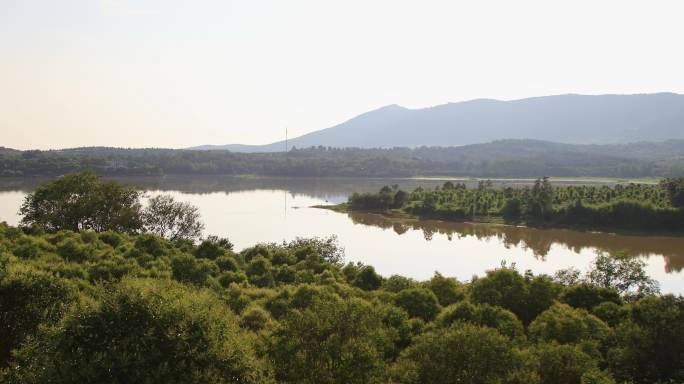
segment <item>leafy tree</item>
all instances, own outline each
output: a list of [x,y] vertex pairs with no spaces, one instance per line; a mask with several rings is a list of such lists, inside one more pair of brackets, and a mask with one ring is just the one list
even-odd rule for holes
[[659,287],[657,282],[649,277],[645,270],[646,263],[641,260],[635,258],[631,258],[623,254],[610,255],[606,253],[600,252],[594,260],[592,269],[587,276],[587,280],[591,283],[603,288],[614,289],[620,294],[631,298],[635,298],[659,293]]
[[194,253],[196,257],[214,260],[226,254],[226,251],[232,250],[233,244],[227,239],[223,238],[219,238],[216,236],[209,236],[199,244],[197,248]]
[[19,351],[22,382],[42,382],[63,383],[86,382],[109,383],[140,382],[195,383],[266,383],[270,381],[263,363],[256,358],[248,338],[241,333],[234,315],[208,292],[188,289],[177,284],[161,281],[126,280],[114,288],[103,293],[97,303],[85,303],[73,308],[59,324],[40,333],[37,338]]
[[259,287],[269,287],[275,284],[271,263],[268,259],[262,256],[256,256],[247,265],[245,270],[250,282],[251,283]]
[[512,198],[506,200],[503,206],[500,211],[500,213],[506,223],[517,223],[521,220],[523,213],[523,206],[520,200],[516,198]]
[[571,345],[561,345],[553,343],[549,344],[539,344],[533,349],[538,361],[538,370],[541,384],[588,384],[593,382],[597,383],[613,384],[614,382],[609,374],[599,371],[596,360],[582,350],[579,346]]
[[456,322],[467,322],[496,329],[502,334],[512,339],[519,339],[524,337],[524,327],[518,318],[511,312],[505,309],[485,304],[473,304],[467,301],[463,301],[449,306],[442,310],[435,321],[438,324],[443,327],[447,327]]
[[480,384],[502,382],[517,368],[517,357],[509,340],[493,329],[465,323],[456,323],[448,328],[439,328],[418,337],[402,354],[393,370],[397,381],[401,383],[431,384],[462,383]]
[[357,299],[345,300],[338,298],[330,298],[323,300],[317,300],[305,309],[290,311],[274,334],[269,353],[275,366],[276,378],[279,382],[322,384],[335,383],[366,383],[373,382],[383,374],[383,365],[382,352],[386,347],[387,340],[381,319],[369,303]]
[[406,311],[412,317],[417,317],[427,321],[433,320],[439,311],[439,303],[435,294],[431,291],[424,288],[408,288],[397,293],[394,299],[395,304]]
[[34,334],[40,324],[50,324],[58,321],[66,310],[68,304],[76,299],[76,291],[69,282],[33,268],[14,268],[9,270],[9,274],[0,280],[0,333],[0,369],[10,362],[10,352],[26,340],[26,337]]
[[432,291],[437,297],[440,305],[445,306],[458,302],[464,299],[465,295],[462,285],[455,279],[442,276],[440,273],[436,272],[430,280],[425,283],[425,287]]
[[344,260],[344,249],[338,244],[337,237],[333,235],[334,236],[325,237],[297,238],[287,243],[283,243],[284,248],[293,251],[300,259],[304,256],[312,253],[317,255],[326,262],[335,265],[341,265]]
[[414,287],[416,286],[416,282],[413,279],[398,275],[393,275],[383,280],[382,287],[383,290],[396,293],[402,290]]
[[566,288],[562,294],[560,300],[576,308],[581,308],[589,310],[602,303],[607,302],[611,302],[617,304],[622,304],[622,300],[619,294],[615,289],[598,286],[586,283],[575,285]]
[[174,240],[191,240],[199,238],[205,225],[200,221],[200,216],[198,208],[186,202],[177,202],[171,195],[159,195],[149,199],[148,204],[145,208],[142,215],[145,229],[167,239]]
[[544,177],[536,180],[528,195],[524,205],[525,205],[527,215],[533,218],[540,219],[545,219],[549,217],[553,209],[552,205],[554,196],[554,192],[548,177]]
[[605,301],[597,305],[592,308],[591,313],[606,322],[611,328],[616,326],[627,318],[629,311],[626,307],[615,303],[611,301]]
[[550,277],[545,275],[540,275],[532,277],[529,275],[526,276],[527,290],[527,298],[523,318],[527,320],[536,318],[541,313],[551,307],[559,296],[562,290],[561,286]]
[[374,268],[371,266],[362,266],[354,278],[352,284],[364,290],[375,290],[379,288],[382,284],[382,277],[376,273]]
[[270,315],[267,311],[262,308],[258,306],[253,306],[243,311],[240,321],[240,326],[247,329],[254,331],[258,331],[263,329],[267,326],[271,319]]
[[631,311],[627,320],[620,323],[615,329],[617,345],[609,351],[608,358],[612,369],[615,373],[617,378],[624,381],[632,380],[636,383],[679,382],[684,382],[684,298],[667,295],[660,297],[646,297],[633,304]]
[[526,301],[528,294],[527,282],[514,268],[501,268],[493,271],[488,271],[486,277],[476,279],[471,285],[471,299],[476,303],[488,304],[502,307],[511,311],[517,315],[524,323],[528,323],[536,316],[527,314],[526,305]]
[[578,343],[584,340],[590,340],[601,341],[610,336],[611,332],[610,328],[600,319],[590,314],[585,310],[579,309],[575,309],[567,305],[558,303],[541,314],[529,325],[528,332],[531,339],[539,341],[555,341],[562,344],[571,343]]
[[173,278],[179,281],[200,285],[206,284],[209,278],[218,272],[218,268],[215,264],[203,259],[197,259],[190,255],[183,254],[174,256],[171,260],[171,266],[173,274]]
[[667,193],[670,202],[672,206],[681,208],[684,207],[684,178],[680,177],[681,178],[666,178],[660,182],[660,187],[664,189]]
[[139,203],[140,192],[134,189],[115,182],[104,182],[94,173],[89,171],[66,175],[39,185],[33,193],[27,195],[19,211],[22,216],[21,224],[27,226],[38,226],[50,231],[55,231],[66,229],[75,231],[84,230],[92,230],[97,232],[112,231],[132,233],[137,231],[142,227],[141,214],[141,207]]

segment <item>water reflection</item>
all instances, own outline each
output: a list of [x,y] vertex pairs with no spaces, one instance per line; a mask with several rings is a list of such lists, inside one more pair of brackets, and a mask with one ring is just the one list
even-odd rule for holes
[[[446,180],[462,183],[469,187],[477,187],[478,179],[466,178],[460,179],[418,178],[330,178],[302,177],[298,178],[278,177],[207,175],[169,175],[167,176],[139,176],[105,177],[109,179],[115,180],[147,190],[163,190],[193,193],[232,192],[254,190],[286,190],[293,194],[302,194],[314,197],[341,196],[345,198],[353,192],[376,192],[384,186],[396,184],[406,190],[412,190],[418,187],[431,188],[443,185]],[[0,178],[0,191],[18,191],[29,192],[34,190],[37,185],[50,179],[42,177],[27,177],[25,178]],[[499,186],[512,186],[529,185],[533,183],[534,179],[494,179],[493,184]],[[579,182],[553,180],[554,185],[575,185]],[[610,185],[615,183],[609,181],[605,182],[596,181],[591,183],[584,182],[580,184],[601,184]]]
[[[376,191],[383,185],[398,184],[405,189],[413,189],[419,186],[430,188],[442,184],[445,180],[308,178],[294,179],[283,178],[202,176],[192,177],[166,177],[116,178],[147,191],[148,196],[164,193],[197,206],[206,225],[205,235],[228,236],[239,250],[260,242],[279,242],[300,237],[336,235],[346,251],[346,260],[373,265],[383,275],[399,274],[421,280],[430,278],[436,270],[464,281],[499,265],[502,260],[516,263],[521,270],[529,269],[537,273],[549,273],[572,266],[586,271],[595,255],[595,250],[623,251],[630,255],[647,258],[647,272],[661,283],[663,292],[684,293],[684,287],[681,272],[684,267],[684,237],[632,236],[548,229],[535,229],[462,223],[447,223],[438,221],[392,220],[379,215],[359,214],[348,215],[324,209],[306,208],[315,205],[344,201],[353,191]],[[17,211],[24,197],[45,179],[28,178],[24,179],[0,179],[0,219],[15,225],[19,222]],[[520,180],[508,180],[501,183],[526,183]]]
[[473,237],[479,240],[496,239],[507,248],[518,247],[532,251],[536,258],[544,261],[554,245],[559,244],[576,253],[580,253],[584,250],[596,249],[612,253],[621,252],[633,257],[663,256],[665,260],[665,272],[681,272],[684,267],[684,238],[659,236],[638,236],[559,229],[541,229],[521,227],[472,223],[457,223],[432,220],[418,220],[396,219],[377,214],[359,213],[349,213],[348,215],[354,223],[368,225],[392,230],[400,236],[410,230],[422,231],[425,240],[430,242],[436,234],[445,236],[449,241],[466,237]]

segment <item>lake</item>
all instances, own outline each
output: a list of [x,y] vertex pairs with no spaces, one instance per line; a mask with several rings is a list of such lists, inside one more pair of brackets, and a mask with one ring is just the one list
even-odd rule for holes
[[[279,242],[300,237],[336,235],[339,243],[345,250],[346,260],[373,265],[379,273],[385,276],[399,274],[421,280],[430,278],[436,272],[466,280],[506,263],[514,263],[520,271],[529,269],[536,273],[553,273],[557,270],[574,266],[585,272],[598,250],[621,252],[646,260],[648,273],[660,282],[662,292],[684,294],[684,280],[681,272],[684,267],[684,237],[622,235],[558,229],[539,229],[481,224],[452,223],[430,220],[392,220],[376,214],[346,214],[310,207],[321,204],[334,204],[346,201],[348,195],[355,191],[378,191],[383,185],[397,184],[404,189],[411,190],[419,186],[430,188],[443,184],[444,180],[432,179],[303,179],[202,176],[198,177],[145,177],[118,179],[147,191],[147,195],[171,194],[178,200],[187,201],[199,207],[206,226],[205,234],[227,237],[240,249],[262,242]],[[41,179],[0,179],[0,221],[18,224],[17,211],[25,195],[35,188]],[[531,180],[497,180],[496,184],[513,185],[528,184]],[[476,180],[463,180],[469,185],[476,185]]]

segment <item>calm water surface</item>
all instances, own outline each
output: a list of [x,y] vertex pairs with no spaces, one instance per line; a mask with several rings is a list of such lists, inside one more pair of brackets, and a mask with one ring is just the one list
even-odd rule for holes
[[[431,187],[442,184],[443,180],[357,179],[298,179],[210,177],[165,177],[161,178],[131,178],[122,180],[146,190],[148,197],[164,193],[199,206],[206,228],[205,233],[227,237],[240,249],[261,242],[278,242],[299,237],[336,235],[348,261],[359,261],[372,265],[383,275],[399,274],[425,280],[436,272],[466,280],[500,265],[502,261],[516,264],[520,270],[530,269],[536,273],[550,273],[572,266],[586,271],[597,250],[618,251],[646,260],[649,274],[660,281],[662,292],[684,293],[684,237],[632,236],[551,229],[535,229],[492,225],[410,220],[398,222],[375,214],[342,214],[309,206],[343,202],[352,191],[377,191],[382,185],[397,184],[408,190],[418,186]],[[16,213],[24,197],[41,180],[31,179],[0,180],[0,221],[16,224],[19,219]],[[501,183],[513,185],[529,181],[508,180]]]

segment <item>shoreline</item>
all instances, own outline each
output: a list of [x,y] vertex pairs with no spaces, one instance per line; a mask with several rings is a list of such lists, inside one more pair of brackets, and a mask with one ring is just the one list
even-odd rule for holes
[[645,237],[684,237],[684,232],[653,231],[645,230],[629,230],[607,227],[591,227],[564,225],[536,225],[527,223],[513,224],[504,222],[502,216],[489,216],[487,221],[483,217],[477,216],[468,220],[454,220],[436,216],[420,216],[409,214],[404,212],[390,211],[354,210],[349,210],[346,203],[334,205],[313,205],[308,208],[325,209],[339,213],[350,214],[358,213],[361,214],[372,214],[381,216],[381,217],[399,222],[404,221],[438,221],[446,223],[456,223],[513,227],[541,230],[550,229],[558,229],[592,233]]

